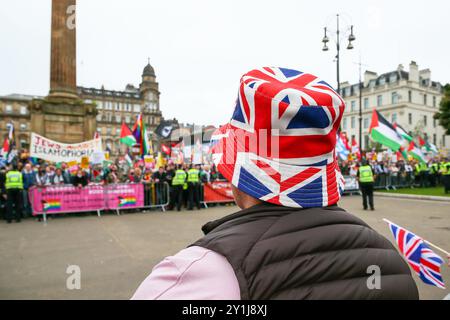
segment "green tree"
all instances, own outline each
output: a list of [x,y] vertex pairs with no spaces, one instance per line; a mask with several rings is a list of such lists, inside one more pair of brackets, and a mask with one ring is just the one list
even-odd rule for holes
[[440,103],[440,107],[439,112],[435,114],[434,119],[439,120],[439,124],[446,130],[446,134],[450,136],[450,84],[447,84],[444,86],[443,97]]

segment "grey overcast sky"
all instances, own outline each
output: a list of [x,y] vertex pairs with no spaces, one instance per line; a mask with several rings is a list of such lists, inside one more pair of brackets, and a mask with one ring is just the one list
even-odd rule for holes
[[[341,81],[357,82],[359,57],[361,53],[364,68],[381,73],[394,70],[401,63],[408,67],[410,60],[416,60],[420,68],[431,68],[433,81],[450,82],[450,65],[448,61],[450,44],[448,40],[450,1],[442,0],[323,0],[319,1],[283,0],[274,1],[252,0],[77,0],[77,83],[82,86],[123,90],[127,83],[138,85],[148,57],[155,69],[161,92],[160,106],[165,118],[176,118],[183,122],[218,125],[227,121],[231,116],[240,77],[245,72],[258,66],[282,66],[310,72],[335,85],[334,46],[327,54],[321,51],[324,25],[335,27],[335,13],[343,14],[342,25],[354,23],[356,39],[354,51],[342,50]],[[51,0],[0,0],[0,95],[15,93],[46,95],[49,89],[50,36]]]

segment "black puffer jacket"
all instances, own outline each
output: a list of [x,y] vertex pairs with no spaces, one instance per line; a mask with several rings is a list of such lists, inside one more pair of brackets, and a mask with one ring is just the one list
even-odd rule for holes
[[[207,224],[203,228],[205,236],[193,244],[212,250],[226,257],[234,270],[240,287],[241,299],[418,299],[418,291],[408,266],[390,242],[359,219],[336,206],[325,208],[297,209],[263,203]],[[381,289],[369,289],[367,283],[371,274],[367,270],[370,265],[379,266],[381,273]]]

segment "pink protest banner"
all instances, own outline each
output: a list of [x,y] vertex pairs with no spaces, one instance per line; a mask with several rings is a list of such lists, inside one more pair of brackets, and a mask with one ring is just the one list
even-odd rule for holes
[[96,211],[108,209],[123,209],[144,207],[144,192],[142,184],[118,184],[105,186],[99,185],[91,185],[81,188],[69,185],[42,187],[32,187],[29,191],[29,196],[33,211],[33,215],[40,215],[64,213],[77,212]]
[[112,185],[105,186],[105,209],[123,209],[143,207],[144,205],[144,188],[143,184],[116,184]]
[[97,211],[105,208],[104,193],[103,185],[93,185],[82,188],[69,185],[61,185],[62,186],[36,187],[29,188],[29,196],[33,211],[33,215],[52,214],[75,212]]

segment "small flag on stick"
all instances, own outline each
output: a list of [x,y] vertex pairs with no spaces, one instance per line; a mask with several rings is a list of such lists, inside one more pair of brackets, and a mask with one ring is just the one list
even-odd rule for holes
[[423,239],[411,232],[401,227],[386,219],[382,220],[388,223],[398,246],[399,250],[405,257],[412,268],[424,283],[445,289],[445,285],[442,278],[440,267],[444,262],[444,260],[430,249],[428,244],[447,254],[448,255],[450,253]]

